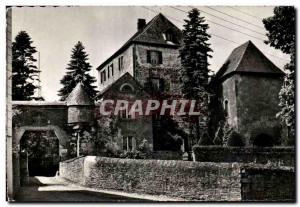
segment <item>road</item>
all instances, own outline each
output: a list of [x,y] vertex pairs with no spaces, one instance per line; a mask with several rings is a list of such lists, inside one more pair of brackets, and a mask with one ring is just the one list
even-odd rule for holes
[[144,201],[149,202],[149,200],[145,200],[123,196],[106,193],[97,192],[88,190],[68,183],[64,181],[58,177],[40,177],[30,177],[27,185],[22,187],[19,191],[16,196],[16,202],[139,202]]

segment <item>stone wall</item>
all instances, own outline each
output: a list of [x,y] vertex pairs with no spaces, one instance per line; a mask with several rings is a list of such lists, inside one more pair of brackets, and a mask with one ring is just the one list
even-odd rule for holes
[[61,176],[73,182],[78,183],[82,182],[84,179],[84,163],[85,157],[77,157],[79,158],[75,158],[60,162],[59,171],[60,176]]
[[295,179],[295,173],[291,170],[275,169],[256,169],[246,167],[242,171],[241,175],[242,191],[241,189],[242,195],[242,200],[247,201],[295,201],[295,190],[296,186]]
[[[164,79],[164,88],[163,93],[169,95],[173,95],[173,96],[181,94],[179,82],[179,78],[178,73],[181,66],[179,55],[179,50],[176,48],[167,48],[156,46],[135,45],[136,49],[134,71],[134,76],[139,83],[144,87],[147,88],[148,77],[156,78],[160,78]],[[156,50],[162,52],[162,64],[154,65],[147,63],[147,50]]]
[[256,164],[223,163],[201,162],[192,162],[169,160],[139,160],[111,158],[91,156],[87,156],[66,161],[60,163],[60,176],[75,183],[97,189],[105,189],[116,190],[135,193],[161,195],[187,200],[210,201],[295,201],[295,174],[294,167],[285,167]]
[[278,95],[282,85],[282,80],[278,77],[269,77],[250,75],[236,75],[236,97],[237,105],[236,105],[238,117],[238,130],[246,139],[245,145],[251,145],[254,141],[253,139],[258,135],[262,133],[270,135],[274,139],[273,141],[274,145],[278,145],[282,144],[282,140],[280,138],[281,131],[281,127],[280,120],[276,118],[276,114],[280,111],[280,107],[278,106],[279,100]]
[[193,151],[195,156],[195,160],[201,162],[239,162],[248,163],[253,162],[265,164],[269,162],[274,163],[281,163],[281,165],[291,166],[295,166],[295,150],[293,147],[259,148],[255,148],[249,147],[245,148],[233,147],[211,146],[194,146]]
[[[130,192],[150,194],[163,195],[191,200],[214,201],[237,201],[241,200],[240,169],[238,164],[214,163],[204,163],[179,161],[145,160],[136,160],[109,158],[88,156],[67,162],[62,162],[60,166],[60,176],[86,186],[101,189],[107,189],[120,190]],[[83,171],[84,178],[80,179]],[[81,167],[84,162],[84,168]],[[81,172],[77,171],[81,168]]]

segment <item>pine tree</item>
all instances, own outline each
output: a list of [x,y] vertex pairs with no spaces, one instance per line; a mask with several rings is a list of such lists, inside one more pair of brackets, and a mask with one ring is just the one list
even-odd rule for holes
[[280,98],[279,106],[281,107],[281,111],[276,115],[281,118],[282,122],[288,126],[290,134],[290,138],[293,138],[295,135],[295,123],[296,119],[295,114],[295,60],[296,56],[295,45],[296,32],[295,34],[296,26],[295,8],[291,6],[282,6],[274,8],[274,15],[270,17],[263,20],[264,25],[268,33],[267,32],[268,41],[264,42],[277,49],[280,49],[283,53],[290,54],[290,63],[286,64],[284,68],[285,70],[285,75],[283,84],[279,94],[279,100]]
[[96,82],[96,79],[90,75],[88,74],[91,70],[91,65],[87,62],[88,60],[88,55],[85,51],[85,49],[81,42],[79,41],[72,50],[71,59],[68,65],[66,75],[64,75],[64,76],[60,82],[63,86],[59,91],[59,96],[61,96],[61,100],[64,101],[72,91],[79,82],[82,82],[87,93],[91,98],[95,97],[97,93],[96,89],[95,91],[96,86],[91,85]]
[[21,31],[15,38],[15,40],[12,44],[12,100],[32,100],[37,99],[41,101],[42,97],[34,97],[35,90],[40,88],[34,83],[40,82],[39,75],[40,71],[34,63],[37,61],[33,55],[37,52],[35,48],[31,45],[33,42],[30,37],[25,31]]
[[[208,105],[208,99],[210,94],[208,86],[209,78],[209,74],[210,70],[208,68],[209,65],[208,61],[208,57],[212,57],[207,53],[212,52],[212,50],[208,41],[211,36],[207,32],[209,26],[205,22],[205,18],[200,16],[200,13],[198,9],[192,9],[188,14],[188,20],[185,20],[183,32],[183,38],[182,47],[180,50],[180,54],[181,62],[182,66],[180,78],[182,83],[182,91],[184,98],[188,99],[197,100],[197,110],[201,110],[201,121],[208,123],[209,112]],[[191,121],[194,122],[196,127],[196,136],[198,140],[200,137],[200,127],[199,125],[200,117],[192,117],[195,118]]]

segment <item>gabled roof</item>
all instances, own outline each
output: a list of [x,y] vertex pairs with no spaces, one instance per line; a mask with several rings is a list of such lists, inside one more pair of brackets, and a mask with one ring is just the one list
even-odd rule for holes
[[89,106],[94,104],[92,100],[87,93],[84,88],[83,84],[81,82],[79,83],[78,83],[71,93],[69,95],[66,100],[67,106],[77,106],[75,105],[82,106]]
[[127,72],[118,79],[114,82],[108,86],[102,91],[97,95],[97,99],[101,98],[102,97],[110,91],[115,88],[118,90],[121,85],[125,83],[130,83],[128,84],[132,85],[136,92],[138,90],[143,92],[143,93],[146,97],[148,94],[143,88],[140,84],[130,73]]
[[278,75],[283,75],[284,73],[265,56],[251,41],[247,41],[247,42],[234,49],[226,61],[217,73],[215,78],[219,79],[229,75],[235,72],[242,73],[260,73]]
[[[148,22],[142,30],[136,32],[125,44],[110,57],[100,65],[97,69],[98,70],[102,69],[104,66],[121,53],[131,45],[131,44],[136,43],[153,44],[160,45],[168,47],[178,47],[180,44],[182,39],[182,35],[181,30],[174,25],[171,21],[166,18],[163,14],[159,13],[158,15],[153,18],[150,22]],[[165,40],[163,36],[163,33],[168,32],[172,32],[175,40],[174,43],[170,43]]]

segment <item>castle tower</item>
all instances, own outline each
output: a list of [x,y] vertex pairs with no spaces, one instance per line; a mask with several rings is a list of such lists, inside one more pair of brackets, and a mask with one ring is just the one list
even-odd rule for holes
[[226,120],[229,125],[240,133],[245,137],[244,144],[247,146],[257,143],[261,143],[266,142],[272,145],[279,145],[282,143],[281,136],[282,128],[279,119],[276,118],[276,114],[280,111],[279,105],[279,99],[278,95],[282,85],[282,78],[285,74],[277,67],[250,41],[249,41],[234,49],[225,63],[217,73],[216,76],[216,81],[219,88],[220,101],[225,112]]
[[94,104],[92,100],[88,95],[86,92],[82,83],[78,83],[71,93],[69,95],[66,100],[67,105],[68,109],[68,125],[84,124],[88,124],[92,123],[94,116]]

